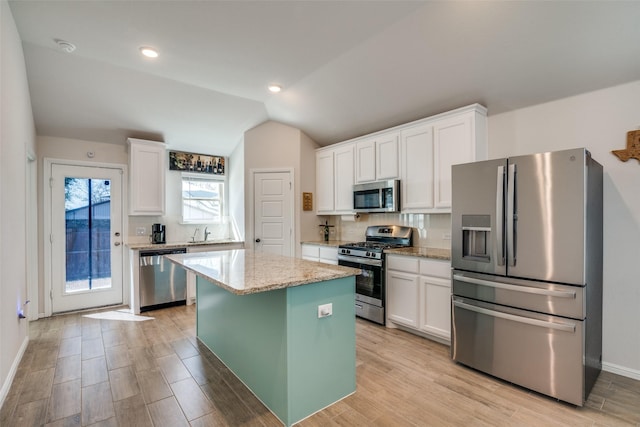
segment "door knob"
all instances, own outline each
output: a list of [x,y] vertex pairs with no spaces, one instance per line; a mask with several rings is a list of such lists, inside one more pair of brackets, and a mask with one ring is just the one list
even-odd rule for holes
[[121,242],[115,242],[114,245],[116,246],[120,246],[121,244]]
[[118,237],[120,236],[120,232],[115,232],[115,236]]
[[258,243],[262,240],[259,238],[258,238],[254,241],[257,243]]

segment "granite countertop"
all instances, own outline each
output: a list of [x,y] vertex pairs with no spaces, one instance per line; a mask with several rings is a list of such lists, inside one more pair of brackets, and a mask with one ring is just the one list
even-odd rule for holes
[[447,260],[451,260],[451,253],[450,249],[435,248],[421,247],[408,247],[402,248],[388,249],[384,251],[386,254],[403,255],[421,257],[434,259]]
[[220,240],[213,240],[190,242],[172,242],[161,244],[155,244],[147,242],[145,243],[127,243],[126,246],[133,250],[150,249],[170,249],[195,246],[216,245],[244,244],[244,242],[242,241],[227,239],[222,239]]
[[303,244],[307,244],[324,246],[335,247],[346,244],[353,243],[353,241],[333,240],[326,241],[322,240],[317,240],[319,241],[305,241],[300,243]]
[[251,250],[240,249],[186,254],[165,255],[166,258],[205,279],[235,294],[242,295],[262,292],[353,276],[360,274],[362,270],[349,267],[325,264],[272,254],[251,251]]

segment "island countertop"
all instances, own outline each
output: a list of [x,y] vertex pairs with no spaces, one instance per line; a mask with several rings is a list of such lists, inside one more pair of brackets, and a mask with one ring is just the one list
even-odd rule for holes
[[251,294],[330,280],[353,276],[360,274],[361,270],[349,267],[324,264],[318,262],[242,249],[223,251],[166,255],[166,258],[205,279],[237,295]]

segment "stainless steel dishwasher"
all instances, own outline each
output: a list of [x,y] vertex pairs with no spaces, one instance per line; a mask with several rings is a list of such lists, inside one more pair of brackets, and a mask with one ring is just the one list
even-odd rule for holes
[[139,280],[140,313],[141,312],[177,305],[182,305],[186,304],[186,271],[181,267],[164,258],[163,255],[172,254],[181,254],[186,253],[186,248],[175,248],[173,249],[165,249],[141,251],[139,257],[140,261]]

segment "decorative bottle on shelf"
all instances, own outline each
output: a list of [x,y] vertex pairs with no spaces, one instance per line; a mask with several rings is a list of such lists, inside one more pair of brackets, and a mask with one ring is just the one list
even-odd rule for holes
[[325,220],[325,224],[321,224],[320,227],[323,227],[321,231],[323,235],[325,243],[329,241],[330,228],[334,226],[333,225],[329,225],[327,220],[326,222]]

